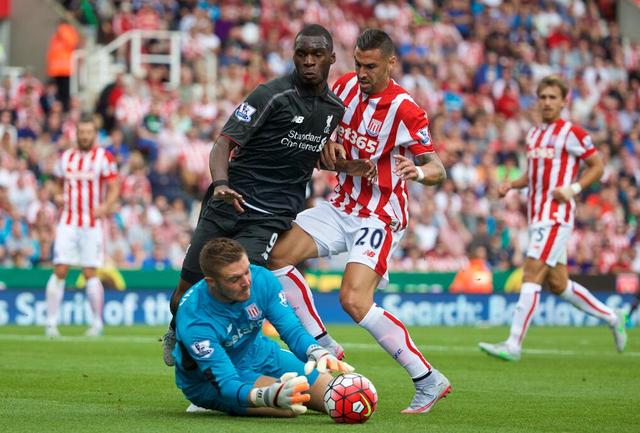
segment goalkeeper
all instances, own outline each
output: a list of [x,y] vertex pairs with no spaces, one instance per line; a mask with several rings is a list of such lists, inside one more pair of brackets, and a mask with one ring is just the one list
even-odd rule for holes
[[[236,415],[281,416],[293,416],[303,413],[309,408],[324,412],[323,394],[327,384],[331,379],[330,371],[348,372],[353,371],[352,367],[336,358],[317,344],[316,340],[306,332],[289,306],[278,281],[267,269],[250,264],[245,250],[237,241],[219,237],[206,243],[199,256],[200,266],[205,277],[189,289],[180,300],[176,317],[177,343],[174,350],[176,383],[190,402],[202,408],[217,410]],[[264,318],[271,322],[291,351],[281,349],[277,343],[262,335],[261,329]]]

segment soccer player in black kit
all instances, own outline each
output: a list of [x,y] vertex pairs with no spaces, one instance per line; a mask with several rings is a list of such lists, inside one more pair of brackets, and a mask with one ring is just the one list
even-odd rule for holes
[[[256,88],[229,118],[211,151],[209,164],[213,180],[203,206],[197,226],[184,260],[179,285],[172,295],[171,310],[174,316],[181,297],[188,288],[203,278],[198,261],[200,251],[207,241],[214,238],[227,237],[235,239],[245,248],[251,263],[264,266],[279,234],[289,229],[294,218],[304,207],[306,186],[325,146],[344,113],[343,104],[328,87],[327,82],[330,67],[335,61],[332,37],[323,26],[312,24],[304,27],[295,38],[293,61],[296,69],[290,74],[273,80]],[[368,160],[332,161],[335,169],[359,176],[370,177],[375,176],[375,168]],[[163,359],[168,366],[175,363],[172,351],[175,341],[175,325],[174,320],[163,338]],[[228,161],[233,149],[236,154]]]

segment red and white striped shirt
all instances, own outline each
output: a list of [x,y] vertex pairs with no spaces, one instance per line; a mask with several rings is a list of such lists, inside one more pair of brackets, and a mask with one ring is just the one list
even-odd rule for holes
[[550,124],[545,124],[540,127],[533,127],[526,135],[529,189],[528,196],[528,224],[559,224],[574,226],[575,201],[572,199],[564,204],[552,198],[552,192],[555,188],[569,186],[575,179],[578,172],[580,161],[594,154],[596,150],[587,132],[580,127],[564,120],[560,119]]
[[355,72],[351,72],[338,79],[333,87],[333,91],[343,102],[347,108],[338,128],[338,141],[344,145],[347,153],[347,159],[369,159],[377,165],[378,179],[370,184],[364,179],[342,173],[338,174],[338,184],[331,199],[333,205],[348,214],[354,214],[360,217],[375,215],[396,230],[404,229],[407,225],[409,203],[406,182],[392,171],[395,165],[394,155],[406,155],[408,151],[414,156],[434,151],[428,127],[429,123],[426,114],[403,88],[391,79],[388,87],[380,93],[367,95],[361,92]]
[[94,215],[94,209],[103,203],[105,192],[105,182],[118,177],[117,165],[112,154],[103,148],[95,147],[84,152],[74,148],[66,150],[60,159],[58,168],[60,177],[64,180],[63,190],[64,198],[64,207],[60,217],[60,223],[80,227],[96,227],[96,219]]

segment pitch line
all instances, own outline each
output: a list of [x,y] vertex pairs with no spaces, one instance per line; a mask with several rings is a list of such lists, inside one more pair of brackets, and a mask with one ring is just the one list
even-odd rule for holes
[[[0,333],[0,341],[21,341],[73,343],[111,343],[116,342],[121,343],[144,344],[160,344],[159,336],[108,336],[96,337],[74,336],[63,336],[55,338],[50,338],[43,335],[7,334]],[[611,352],[588,351],[580,351],[549,349],[523,349],[523,353],[532,355],[575,356],[621,356],[640,357],[640,352],[624,352],[622,355],[615,352],[612,347]],[[437,345],[424,344],[419,346],[426,353],[434,352],[473,353],[481,353],[477,346]],[[376,351],[381,350],[379,345],[372,343],[366,343],[344,342],[342,344],[345,349],[352,349],[364,351]]]

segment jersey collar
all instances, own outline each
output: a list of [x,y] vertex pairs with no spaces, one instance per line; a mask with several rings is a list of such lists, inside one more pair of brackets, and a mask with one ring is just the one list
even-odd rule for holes
[[[316,96],[309,90],[304,86],[298,76],[294,70],[291,74],[290,78],[297,91],[300,96],[305,97]],[[329,89],[327,83],[325,83],[323,90],[318,96],[323,97],[327,95]]]

